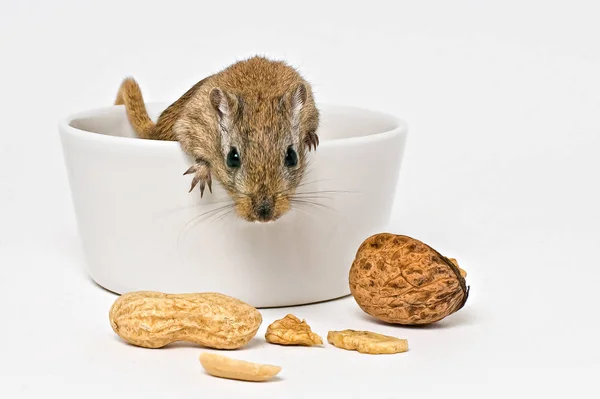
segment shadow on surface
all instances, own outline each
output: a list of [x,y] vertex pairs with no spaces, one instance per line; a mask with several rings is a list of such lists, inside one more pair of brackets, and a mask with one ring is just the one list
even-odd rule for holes
[[333,303],[340,300],[347,298],[351,296],[350,294],[349,294],[321,301],[311,302],[302,304],[292,305],[277,306],[265,307],[258,307],[257,309],[261,310],[263,309],[267,310],[268,309],[275,309],[296,308],[305,307],[323,304]]
[[183,348],[191,348],[201,350],[208,350],[217,352],[224,356],[229,356],[236,352],[252,349],[267,344],[266,341],[254,338],[246,345],[237,349],[217,349],[204,346],[190,342],[182,341],[174,342],[160,348],[147,348],[135,345],[128,342],[115,334],[112,339],[115,340],[126,346],[153,351],[161,351],[178,349]]
[[[251,383],[256,384],[264,384],[275,383],[283,381],[284,379],[277,375],[266,381],[251,381]],[[231,379],[223,377],[214,376],[203,370],[204,375],[208,376],[212,378],[217,378],[225,380],[234,381],[236,381],[240,383],[246,383],[250,381],[239,380],[235,379]]]
[[371,316],[359,309],[354,310],[358,316],[364,320],[383,326],[389,326],[398,328],[417,329],[431,330],[455,328],[463,326],[469,326],[477,324],[475,320],[473,309],[463,308],[457,312],[448,316],[445,318],[435,323],[424,325],[405,325],[388,323]]
[[[274,306],[268,307],[255,307],[259,310],[277,309],[294,308],[305,307],[323,304],[332,303],[352,296],[348,294],[346,295],[326,300],[295,305]],[[116,296],[120,296],[121,294],[104,287],[98,283],[86,272],[86,277],[92,284],[94,286],[103,291],[107,292]]]
[[110,290],[102,286],[98,283],[87,273],[86,272],[87,278],[92,284],[94,286],[100,290],[114,295],[118,297],[118,296],[122,295],[118,293]]

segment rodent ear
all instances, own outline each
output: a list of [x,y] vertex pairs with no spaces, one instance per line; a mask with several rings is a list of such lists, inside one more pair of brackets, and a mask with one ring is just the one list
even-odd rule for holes
[[221,136],[221,149],[225,155],[226,154],[231,141],[231,136],[229,130],[231,123],[230,113],[231,107],[227,94],[219,88],[213,88],[209,95],[210,102],[214,110],[216,111],[218,119],[218,123]]
[[[300,112],[303,107],[307,105],[308,97],[308,89],[304,83],[300,83],[294,92],[292,98],[292,124],[293,128],[298,135],[300,134],[300,123],[301,117]],[[314,147],[315,151],[319,143],[319,138],[316,132],[316,126],[312,126],[314,123],[312,116],[307,118],[303,121],[308,124],[304,128],[309,130],[305,134],[302,140],[310,152]],[[308,112],[309,116],[312,113]],[[313,107],[311,104],[309,107]]]
[[303,107],[306,103],[307,99],[307,90],[306,86],[302,83],[300,83],[293,92],[291,98],[291,119],[292,129],[295,133],[299,140],[300,128],[300,123],[301,117],[300,112]]
[[223,119],[227,117],[230,113],[230,106],[227,95],[224,91],[219,88],[213,88],[210,93],[209,97],[211,104],[217,113],[219,117],[219,119]]
[[300,83],[296,88],[293,94],[292,99],[292,111],[295,116],[306,103],[307,99],[307,89],[304,83]]

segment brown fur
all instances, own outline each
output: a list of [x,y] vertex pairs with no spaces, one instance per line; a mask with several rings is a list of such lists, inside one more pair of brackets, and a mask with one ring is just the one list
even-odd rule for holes
[[141,138],[149,138],[153,131],[154,125],[147,113],[140,88],[133,78],[126,78],[123,82],[119,90],[115,101],[115,105],[125,105],[128,117],[136,132]]
[[[133,79],[126,79],[120,88],[116,103],[125,105],[130,122],[141,138],[178,141],[184,151],[195,159],[196,163],[186,172],[195,174],[190,192],[199,182],[202,196],[206,185],[211,189],[211,181],[213,174],[234,200],[236,211],[243,218],[249,221],[278,219],[290,209],[290,199],[305,174],[307,151],[317,147],[319,142],[316,132],[319,124],[319,113],[314,101],[311,87],[295,69],[280,61],[272,61],[262,57],[254,57],[237,63],[197,83],[162,113],[155,125],[150,121],[138,86]],[[241,167],[236,169],[229,168],[226,161],[231,146],[237,149],[241,159]],[[297,154],[298,164],[294,167],[285,167],[284,162],[287,150],[291,144]],[[259,217],[259,206],[269,202],[273,211],[268,217]]]

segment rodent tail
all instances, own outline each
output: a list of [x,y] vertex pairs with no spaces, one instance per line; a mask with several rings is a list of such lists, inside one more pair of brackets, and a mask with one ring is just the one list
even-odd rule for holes
[[126,110],[129,121],[140,138],[149,139],[155,125],[150,118],[147,112],[146,108],[140,88],[137,82],[133,78],[129,77],[124,79],[119,89],[114,105],[124,105]]

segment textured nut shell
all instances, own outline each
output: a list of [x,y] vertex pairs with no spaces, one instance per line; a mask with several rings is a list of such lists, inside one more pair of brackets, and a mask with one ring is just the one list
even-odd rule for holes
[[327,337],[329,343],[339,348],[349,350],[355,350],[360,353],[369,354],[394,354],[408,351],[408,342],[407,340],[367,331],[359,331],[348,329],[340,331],[329,331]]
[[389,323],[412,325],[427,324],[439,321],[462,308],[468,297],[468,288],[459,267],[427,245],[410,237],[385,233],[380,233],[367,238],[358,249],[349,274],[349,283],[351,292],[360,308],[372,316]]
[[268,326],[265,336],[266,341],[274,344],[287,345],[298,345],[307,346],[322,345],[323,343],[322,338],[313,332],[305,320],[301,320],[292,314],[288,314],[283,318],[274,322]]
[[114,332],[126,341],[134,345],[149,348],[159,348],[176,341],[184,341],[215,349],[237,349],[247,344],[256,334],[262,322],[262,316],[257,309],[242,301],[219,293],[173,294],[145,291],[126,293],[116,299],[109,312],[109,319]]
[[275,376],[281,371],[281,367],[272,365],[261,364],[238,360],[215,354],[205,352],[200,355],[199,359],[206,372],[216,377],[239,380],[257,382],[267,381]]
[[448,258],[448,260],[454,264],[458,269],[459,270],[462,277],[465,278],[466,278],[467,274],[467,272],[459,267],[457,260],[453,258]]

